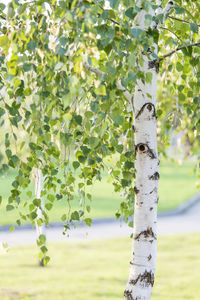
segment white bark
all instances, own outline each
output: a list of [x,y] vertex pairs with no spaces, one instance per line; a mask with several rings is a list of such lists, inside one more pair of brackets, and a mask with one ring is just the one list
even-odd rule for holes
[[[130,268],[130,275],[124,295],[124,300],[150,300],[154,281],[156,263],[157,241],[157,213],[158,191],[159,169],[159,163],[157,149],[157,135],[156,100],[157,78],[158,66],[153,58],[143,55],[144,64],[141,69],[144,74],[148,72],[152,72],[152,79],[151,83],[143,83],[138,79],[133,102],[134,109],[135,151],[135,171],[136,175],[135,192],[134,224],[133,235],[133,255]],[[145,31],[145,25],[144,23],[146,11],[142,9],[137,18],[137,27]],[[150,50],[157,55],[157,46],[156,44]],[[151,8],[147,13],[155,16],[155,11]],[[169,10],[169,2],[166,9],[163,11],[165,15]],[[151,27],[155,29],[156,25],[153,21]],[[160,6],[157,13],[161,13],[161,8]]]
[[40,226],[38,225],[37,220],[40,219],[44,219],[43,214],[43,206],[44,206],[42,197],[41,196],[41,192],[43,188],[43,184],[44,178],[40,169],[38,169],[36,170],[35,185],[35,194],[36,198],[41,200],[41,205],[42,206],[38,207],[37,212],[36,227],[37,237],[38,239],[41,234],[44,235],[46,234],[45,228],[45,224],[44,223]]

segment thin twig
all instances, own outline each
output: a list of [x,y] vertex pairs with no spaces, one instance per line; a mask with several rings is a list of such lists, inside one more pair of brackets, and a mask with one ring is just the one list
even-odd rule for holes
[[[111,21],[112,22],[117,25],[120,25],[120,23],[111,18],[106,18],[106,19]],[[101,16],[101,13],[98,13],[98,16]]]
[[166,27],[159,27],[162,29],[166,30],[170,32],[174,35],[183,43],[183,40],[174,32],[168,28]]
[[[185,23],[190,24],[191,22],[178,18],[171,16],[167,16],[170,18],[174,20],[175,20]],[[196,25],[200,27],[200,25],[199,25],[195,23]]]

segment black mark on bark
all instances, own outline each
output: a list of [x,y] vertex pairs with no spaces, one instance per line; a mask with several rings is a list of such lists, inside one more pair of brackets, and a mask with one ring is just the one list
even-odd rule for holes
[[154,60],[149,61],[148,68],[149,66],[149,70],[150,69],[156,68],[155,69],[158,74],[159,70],[159,60],[156,59]]
[[157,192],[157,188],[156,187],[148,194],[152,194],[153,192]]
[[151,284],[152,288],[154,284],[154,274],[151,272],[146,271],[142,274],[139,274],[137,278],[134,280],[130,280],[130,282],[128,282],[132,285],[136,285],[139,282],[143,283],[145,287],[149,287]]
[[149,112],[152,111],[152,117],[155,117],[156,119],[156,110],[154,104],[150,103],[152,102],[148,102],[144,104],[139,111],[136,116],[136,119],[140,118],[139,117],[143,112],[145,108],[146,106]]
[[134,190],[135,194],[138,194],[139,192],[139,190],[135,185]]
[[150,207],[150,211],[154,210],[153,209],[153,207]]
[[136,156],[138,151],[141,153],[147,153],[148,156],[152,159],[156,159],[156,155],[154,153],[152,149],[151,150],[147,144],[140,143],[136,145],[135,148],[135,156]]
[[152,227],[147,227],[147,230],[145,230],[139,233],[139,234],[135,236],[135,240],[139,241],[140,237],[143,236],[145,238],[151,238],[156,239],[156,237],[152,229]]
[[134,300],[134,298],[132,296],[131,291],[127,290],[125,290],[124,293],[124,297],[126,297],[126,300]]
[[151,176],[149,176],[149,179],[152,180],[159,180],[160,175],[158,174],[160,173],[156,172]]
[[148,261],[150,261],[152,257],[151,253],[148,257]]

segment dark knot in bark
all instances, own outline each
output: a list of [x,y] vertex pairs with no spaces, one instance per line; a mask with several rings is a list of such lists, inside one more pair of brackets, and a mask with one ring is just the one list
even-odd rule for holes
[[156,159],[156,155],[154,153],[152,149],[151,150],[147,144],[140,143],[136,145],[135,148],[135,158],[137,155],[137,153],[143,154],[147,154],[151,159]]
[[159,71],[159,60],[156,59],[154,60],[149,61],[148,67],[150,68],[148,69],[154,69],[155,68],[157,74]]
[[135,185],[134,190],[135,194],[138,194],[139,192],[139,190]]
[[156,114],[156,110],[154,104],[150,102],[148,102],[144,104],[139,111],[136,116],[136,118],[137,120],[144,111],[146,107],[147,111],[148,109],[148,112],[152,112],[152,113],[151,117],[153,118],[157,118]]

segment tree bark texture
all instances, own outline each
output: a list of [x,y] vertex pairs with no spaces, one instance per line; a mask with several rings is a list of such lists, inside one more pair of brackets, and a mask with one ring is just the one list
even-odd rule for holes
[[41,192],[43,188],[43,177],[42,173],[40,169],[38,169],[36,170],[35,187],[35,194],[36,198],[41,200],[41,205],[42,206],[38,207],[37,212],[36,229],[37,233],[37,239],[41,234],[45,234],[45,226],[43,223],[42,226],[39,226],[37,222],[38,219],[43,219],[43,212],[42,214],[43,206],[43,202],[41,196]]
[[[133,102],[134,114],[135,160],[135,200],[134,217],[133,240],[133,248],[132,259],[130,263],[130,275],[124,295],[124,300],[149,300],[151,296],[155,273],[157,245],[157,213],[158,191],[159,169],[159,164],[157,148],[157,128],[156,105],[157,74],[158,66],[153,63],[153,57],[151,60],[151,52],[157,53],[157,45],[155,44],[149,51],[149,57],[143,55],[144,64],[142,68],[142,73],[152,72],[152,79],[151,83],[144,83],[140,80],[137,81]],[[137,24],[137,28],[144,30],[145,10],[142,10],[138,15]],[[153,9],[149,10],[148,14],[155,15]]]

